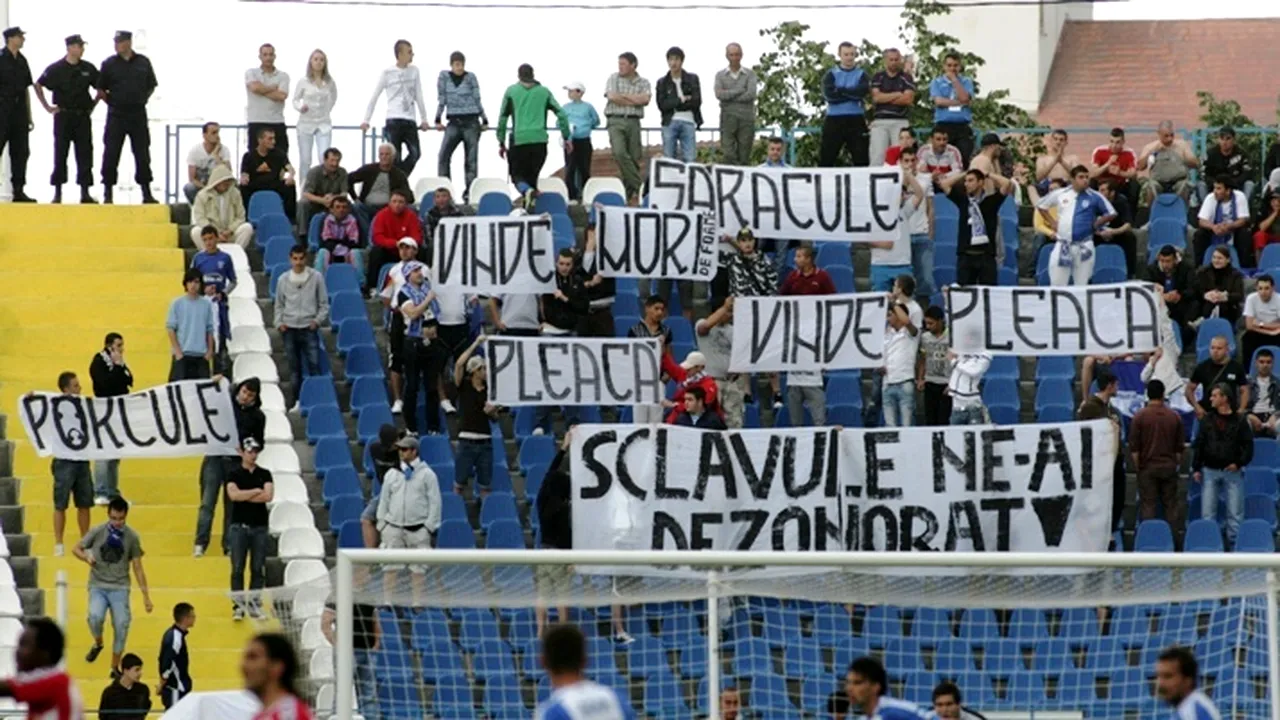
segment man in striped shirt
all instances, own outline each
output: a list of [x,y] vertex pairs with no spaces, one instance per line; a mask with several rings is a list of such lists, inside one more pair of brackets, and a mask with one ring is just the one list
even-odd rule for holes
[[1160,697],[1174,707],[1173,720],[1220,720],[1220,713],[1212,701],[1204,693],[1197,689],[1198,664],[1192,651],[1184,647],[1172,647],[1164,651],[1158,656],[1155,669],[1156,679],[1156,690]]
[[643,160],[640,122],[644,115],[644,110],[652,96],[652,87],[649,81],[636,72],[638,61],[634,53],[624,52],[618,57],[618,71],[607,79],[605,95],[607,102],[604,110],[607,120],[608,132],[613,155],[623,180],[628,201],[637,200],[643,179],[643,171],[640,164]]

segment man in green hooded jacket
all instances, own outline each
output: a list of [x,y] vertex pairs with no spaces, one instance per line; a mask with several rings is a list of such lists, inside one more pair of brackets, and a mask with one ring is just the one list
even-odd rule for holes
[[[570,132],[567,118],[551,92],[535,80],[533,67],[523,63],[518,70],[518,82],[507,89],[502,99],[497,129],[501,155],[508,159],[510,178],[524,198],[526,210],[531,210],[537,191],[537,181],[547,157],[548,133],[546,127],[547,112],[554,113],[566,152],[571,152]],[[508,151],[507,122],[512,119],[510,146]]]

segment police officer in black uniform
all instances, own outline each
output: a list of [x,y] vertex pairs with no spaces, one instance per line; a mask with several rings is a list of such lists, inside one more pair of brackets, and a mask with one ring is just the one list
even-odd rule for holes
[[[54,168],[50,183],[55,187],[54,203],[62,202],[62,186],[68,179],[67,158],[71,143],[75,145],[77,168],[77,183],[81,189],[80,203],[85,204],[97,203],[91,195],[93,154],[91,127],[91,114],[97,102],[92,91],[98,84],[99,72],[92,63],[82,59],[85,44],[80,34],[65,38],[67,55],[46,68],[36,83],[36,94],[44,109],[54,115]],[[52,91],[53,104],[47,102],[44,92],[46,88]]]
[[102,167],[102,179],[105,187],[103,203],[113,203],[113,190],[117,182],[119,162],[125,138],[129,139],[136,166],[135,179],[142,191],[143,202],[147,204],[158,203],[151,191],[150,142],[146,104],[157,86],[156,76],[148,58],[132,51],[132,33],[128,31],[117,31],[114,38],[116,54],[105,60],[102,65],[98,85],[98,99],[105,99],[108,107],[104,139],[104,153]]
[[24,191],[29,150],[29,134],[33,126],[28,88],[34,83],[26,57],[20,52],[25,40],[24,32],[18,26],[3,30],[5,46],[0,52],[0,153],[8,146],[10,153],[11,180],[14,202],[34,202]]

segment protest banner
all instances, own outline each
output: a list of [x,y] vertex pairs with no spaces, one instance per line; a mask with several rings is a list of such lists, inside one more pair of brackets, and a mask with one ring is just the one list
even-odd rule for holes
[[734,235],[744,227],[749,227],[758,239],[811,240],[854,242],[891,241],[897,239],[902,187],[901,171],[896,167],[858,168],[790,168],[705,165],[655,157],[650,162],[649,208],[714,213],[720,233]]
[[442,218],[434,234],[433,263],[438,288],[490,294],[513,293],[549,293],[555,290],[555,251],[550,216],[469,216]]
[[952,347],[958,353],[986,352],[992,355],[1037,356],[1119,355],[1150,352],[1160,345],[1160,300],[1153,285],[1136,282],[1102,285],[1046,287],[990,286],[955,287],[949,290],[949,307]]
[[69,460],[97,460],[154,457],[175,457],[236,454],[239,442],[229,386],[226,380],[190,380],[170,383],[123,396],[98,398],[43,392],[31,392],[18,400],[18,411],[28,438],[40,456]]
[[606,277],[664,278],[710,281],[718,271],[718,231],[713,217],[706,213],[680,210],[663,210],[610,206],[603,206],[598,210],[596,234],[599,250],[599,272]]
[[533,405],[655,405],[662,401],[665,389],[661,376],[661,347],[657,339],[602,339],[567,337],[490,337],[486,343],[489,403],[506,406]]
[[848,369],[881,367],[888,301],[884,292],[818,296],[739,297],[734,300],[734,328],[730,368],[731,372],[754,372],[829,369]]
[[571,439],[572,518],[574,549],[714,550],[920,552],[947,551],[1010,552],[1105,552],[1110,539],[1111,471],[1114,459],[1113,427],[1107,419],[1087,422],[1047,425],[888,428],[875,430],[819,428],[714,432],[672,426],[578,425]]

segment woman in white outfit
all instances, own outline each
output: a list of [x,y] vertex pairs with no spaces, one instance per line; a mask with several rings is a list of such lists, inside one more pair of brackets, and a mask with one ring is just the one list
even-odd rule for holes
[[305,178],[311,164],[313,146],[317,155],[322,157],[325,150],[332,146],[332,127],[331,112],[337,100],[337,85],[329,73],[326,54],[317,48],[310,56],[306,73],[298,82],[293,97],[293,106],[299,113],[297,129],[301,178]]

